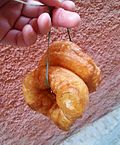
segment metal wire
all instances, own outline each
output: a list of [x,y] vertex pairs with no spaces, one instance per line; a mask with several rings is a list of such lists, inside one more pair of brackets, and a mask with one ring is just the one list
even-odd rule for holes
[[49,79],[49,67],[50,63],[49,56],[50,58],[49,53],[49,47],[50,43],[51,31],[49,31],[48,36],[48,48],[47,52],[46,65],[46,85],[49,89],[50,88]]
[[[48,34],[48,48],[47,52],[46,65],[46,85],[49,89],[50,88],[49,79],[49,69],[50,63],[50,59],[49,56],[50,58],[49,54],[50,56],[49,51],[50,40],[51,34],[51,30]],[[68,28],[67,28],[67,33],[69,37],[69,41],[73,42],[72,41],[70,33],[70,29]]]
[[69,41],[73,42],[72,41],[70,33],[70,30],[71,29],[67,28],[67,32],[69,39]]

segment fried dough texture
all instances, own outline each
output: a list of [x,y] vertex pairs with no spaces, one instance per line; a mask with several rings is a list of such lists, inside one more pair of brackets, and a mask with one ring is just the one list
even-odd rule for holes
[[67,41],[57,41],[53,43],[52,43],[50,47],[49,48],[49,64],[50,62],[49,71],[49,85],[50,87],[48,88],[45,82],[46,80],[46,63],[47,51],[40,60],[37,68],[26,75],[26,76],[23,83],[23,91],[26,103],[34,110],[43,114],[47,116],[61,129],[65,131],[68,131],[72,125],[76,120],[77,119],[81,117],[85,111],[89,101],[89,93],[95,91],[100,81],[100,70],[96,65],[92,58],[81,50],[81,48],[77,45],[71,42]]

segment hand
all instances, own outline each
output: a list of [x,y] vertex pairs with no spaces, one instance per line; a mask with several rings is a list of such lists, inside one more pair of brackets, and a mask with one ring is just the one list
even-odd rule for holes
[[[80,23],[80,18],[78,14],[74,12],[73,12],[75,8],[75,4],[71,1],[67,1],[61,2],[54,0],[40,0],[40,2],[42,2],[47,5],[48,5],[48,6],[31,6],[24,5],[20,3],[18,3],[14,1],[10,1],[8,0],[7,2],[3,4],[0,8],[0,42],[3,44],[8,44],[20,46],[29,46],[35,43],[38,34],[47,34],[52,26],[63,27],[71,28],[76,26]],[[52,12],[52,21],[49,12],[49,8],[47,7],[50,6],[55,7]]]

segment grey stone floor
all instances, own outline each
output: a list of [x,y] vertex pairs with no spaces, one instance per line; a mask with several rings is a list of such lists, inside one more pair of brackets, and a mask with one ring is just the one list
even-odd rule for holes
[[73,135],[68,138],[63,142],[62,141],[61,145],[120,145],[120,107],[109,113],[100,119],[93,123],[83,128],[77,133]]

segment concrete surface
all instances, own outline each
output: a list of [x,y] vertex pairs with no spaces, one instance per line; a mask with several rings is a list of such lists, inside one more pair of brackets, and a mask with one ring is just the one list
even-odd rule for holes
[[120,107],[118,108],[107,115],[106,115],[97,121],[95,121],[94,123],[87,125],[89,126],[84,127],[77,133],[73,135],[68,138],[62,143],[59,145],[120,145]]

